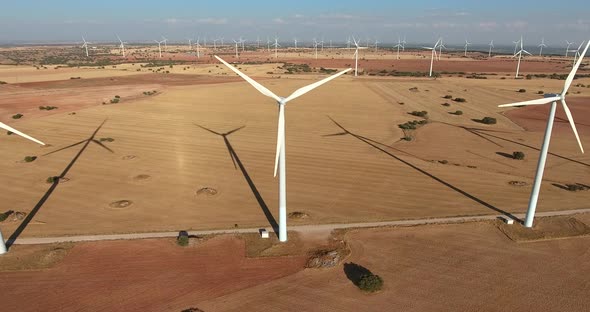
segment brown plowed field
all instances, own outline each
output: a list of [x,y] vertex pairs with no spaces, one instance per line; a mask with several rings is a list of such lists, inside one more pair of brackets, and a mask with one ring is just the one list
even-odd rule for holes
[[245,257],[244,241],[228,236],[211,239],[197,246],[183,247],[176,246],[173,240],[141,240],[86,243],[76,245],[61,263],[53,268],[41,271],[1,272],[0,299],[3,311],[143,311],[181,311],[199,302],[265,283],[295,273],[303,268],[305,257],[289,257],[249,259]]

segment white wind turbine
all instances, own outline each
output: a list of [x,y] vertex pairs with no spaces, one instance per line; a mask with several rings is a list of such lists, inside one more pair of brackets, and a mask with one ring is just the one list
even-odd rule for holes
[[319,44],[315,38],[313,40],[314,44],[313,42],[315,53],[315,59],[319,58],[318,57],[317,49]]
[[191,44],[192,40],[193,39],[187,38],[188,42],[189,50],[192,50],[192,42]]
[[297,42],[298,44],[297,38],[292,39],[294,40],[294,45],[297,50]]
[[551,103],[551,107],[540,155],[537,166],[537,169],[525,220],[525,227],[532,227],[540,189],[541,184],[550,141],[557,103],[557,101],[560,101],[570,124],[582,153],[584,152],[570,109],[568,107],[565,101],[567,92],[573,81],[575,75],[590,45],[590,41],[586,46],[583,52],[566,79],[563,89],[560,94],[545,94],[545,98],[509,104],[500,105],[499,107],[513,107],[527,105],[542,105]]
[[348,37],[346,42],[347,46],[347,49],[350,49],[351,41],[350,37]]
[[575,63],[577,58],[580,57],[581,57],[580,52],[580,50],[582,46],[584,43],[584,42],[583,40],[579,47],[575,50],[570,51],[573,52],[574,52],[574,65]]
[[217,44],[216,46],[217,41],[221,40],[219,39],[213,39],[214,49],[215,51],[217,48]]
[[261,41],[259,36],[257,36],[257,41],[256,39],[257,45],[257,49],[261,48],[260,47],[260,43]]
[[275,177],[279,172],[279,239],[282,243],[287,241],[287,230],[286,193],[286,182],[285,139],[285,117],[284,113],[285,105],[290,101],[326,83],[327,82],[340,76],[351,70],[350,68],[322,80],[298,89],[286,98],[278,96],[240,71],[217,56],[214,56],[226,66],[244,79],[261,93],[273,99],[277,102],[279,110],[278,123],[278,129],[274,173]]
[[398,41],[397,45],[394,46],[394,48],[397,48],[397,57],[395,57],[399,60],[400,59],[399,54],[400,47],[401,48],[403,48],[403,45],[400,38],[398,36]]
[[278,37],[275,37],[274,50],[275,48],[275,58],[278,58],[278,47],[280,47],[280,44],[278,42]]
[[85,49],[86,57],[89,57],[88,46],[88,44],[91,42],[87,42],[83,36],[82,37],[83,41],[83,45],[81,47]]
[[434,59],[436,58],[436,54],[437,54],[436,50],[439,44],[441,39],[438,39],[434,46],[432,47],[423,47],[424,49],[431,50],[431,59],[429,76],[432,77],[433,63]]
[[514,53],[512,54],[516,54],[517,53],[518,43],[521,41],[517,40],[519,41],[513,41],[513,42],[515,45],[514,49]]
[[270,48],[270,42],[271,42],[268,36],[267,39],[267,51],[270,52],[271,51]]
[[404,39],[402,41],[402,51],[405,52],[405,44],[407,43],[406,41],[406,37],[404,34]]
[[569,48],[573,43],[574,45],[574,42],[570,42],[566,40],[566,44],[567,44],[565,56],[567,59],[568,53],[569,52],[570,52]]
[[443,39],[441,36],[440,41],[438,46],[439,46],[438,60],[440,61],[442,54],[442,49],[445,48],[446,50],[446,46],[444,46]]
[[381,43],[376,39],[374,43],[374,51],[376,52],[378,48],[378,44]]
[[159,57],[162,58],[162,55],[161,44],[165,42],[164,41],[160,41],[154,40],[154,43],[155,41],[158,45],[159,53]]
[[489,49],[488,58],[492,57],[491,56],[492,48],[494,48],[493,40],[491,40],[491,42],[489,44]]
[[123,57],[127,56],[125,54],[125,50],[124,43],[117,34],[117,38],[120,42],[119,49],[120,47],[120,49]]
[[355,51],[354,55],[355,59],[355,77],[359,76],[358,75],[358,64],[359,50],[362,49],[367,49],[367,47],[360,47],[359,45],[360,41],[357,42],[353,35],[353,42],[355,46]]
[[197,59],[198,58],[200,58],[200,50],[201,46],[199,42],[200,40],[200,38],[197,38],[195,46],[196,46]]
[[469,45],[471,45],[471,43],[470,43],[466,40],[465,39],[464,54],[465,58],[467,55],[467,50]]
[[522,54],[523,52],[529,55],[533,55],[527,51],[523,49],[523,40],[522,36],[519,42],[520,42],[520,50],[516,53],[515,53],[513,57],[516,57],[518,54],[518,60],[517,69],[516,73],[515,78],[518,78],[519,71]]
[[238,51],[238,47],[239,41],[237,41],[234,39],[232,39],[235,44],[235,57],[238,58],[239,58]]
[[166,52],[167,50],[167,38],[166,38],[163,36],[161,36],[163,40],[162,42],[163,42],[165,46],[164,49]]
[[543,47],[547,47],[547,45],[545,43],[544,38],[542,38],[541,43],[537,46],[540,47],[539,57],[540,56],[542,56],[542,53]]
[[[45,145],[46,144],[42,142],[17,130],[1,122],[0,123],[0,128],[1,128],[13,133],[30,140],[37,143],[41,145]],[[5,253],[8,251],[7,250],[2,233],[0,232],[0,255]]]
[[245,48],[245,44],[246,40],[241,37],[240,36],[239,41],[241,44],[242,48],[242,52],[244,52]]

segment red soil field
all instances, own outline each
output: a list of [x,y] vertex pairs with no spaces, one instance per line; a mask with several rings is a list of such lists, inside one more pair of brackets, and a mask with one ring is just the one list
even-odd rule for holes
[[59,265],[53,268],[41,271],[0,272],[0,299],[3,311],[114,311],[179,311],[194,306],[195,302],[211,299],[295,273],[303,268],[307,257],[246,258],[244,241],[234,237],[226,236],[211,239],[193,247],[179,247],[171,240],[139,240],[86,243],[76,245]]

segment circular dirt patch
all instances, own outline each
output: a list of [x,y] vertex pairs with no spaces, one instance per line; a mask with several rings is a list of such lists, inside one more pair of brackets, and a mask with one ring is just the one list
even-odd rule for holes
[[140,174],[133,177],[133,180],[137,182],[141,182],[146,181],[151,179],[151,176],[146,174]]
[[135,159],[138,157],[134,155],[125,155],[127,156],[123,156],[122,159],[123,160],[130,160]]
[[127,208],[133,204],[133,202],[129,200],[118,200],[120,201],[111,202],[109,205],[110,208],[117,209],[123,209]]
[[203,195],[208,196],[214,196],[218,194],[218,192],[216,189],[209,187],[204,187],[196,191],[196,195],[199,196]]
[[306,219],[310,216],[309,215],[303,212],[300,212],[296,211],[288,214],[288,217],[291,219]]
[[513,186],[518,186],[520,187],[529,185],[527,184],[529,183],[522,181],[511,181],[507,183]]

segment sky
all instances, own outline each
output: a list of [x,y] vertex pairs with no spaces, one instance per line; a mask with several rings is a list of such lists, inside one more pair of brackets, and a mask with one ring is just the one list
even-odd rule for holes
[[392,43],[405,36],[408,43],[423,43],[434,42],[440,35],[448,43],[463,44],[466,39],[475,44],[487,44],[493,39],[495,43],[509,44],[524,35],[525,42],[538,43],[544,37],[548,45],[558,46],[564,45],[566,40],[578,42],[590,39],[590,2],[585,0],[549,1],[542,0],[532,1],[527,0],[513,1],[498,0],[482,1],[474,0],[430,1],[358,0],[320,1],[299,0],[249,1],[227,0],[220,1],[158,0],[101,0],[97,1],[39,0],[3,0],[0,16],[0,42],[79,42],[84,35],[91,42],[116,41],[116,33],[125,41],[134,42],[158,40],[163,35],[171,41],[184,41],[188,38],[225,38],[226,42],[242,37],[249,41],[278,37],[280,41],[292,41],[295,37],[301,42],[310,42],[313,38],[343,42],[351,35],[370,41],[377,40],[383,44]]

